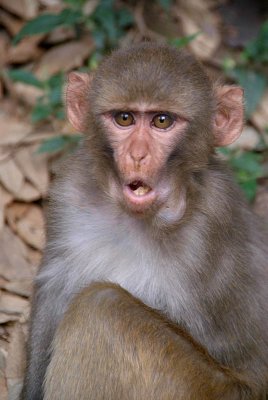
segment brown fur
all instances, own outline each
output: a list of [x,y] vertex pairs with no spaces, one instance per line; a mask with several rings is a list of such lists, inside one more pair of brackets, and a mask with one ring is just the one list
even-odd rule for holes
[[57,331],[53,342],[52,359],[47,371],[44,400],[99,400],[103,399],[116,400],[195,400],[230,400],[255,399],[250,388],[239,375],[219,365],[197,344],[182,330],[118,286],[113,284],[97,283],[85,289],[75,297]]
[[[42,385],[50,356],[50,346],[58,326],[73,297],[84,287],[97,280],[117,283],[148,306],[159,311],[186,331],[222,365],[242,374],[263,397],[266,393],[268,364],[268,311],[267,229],[249,209],[227,168],[215,153],[214,144],[231,142],[242,130],[242,90],[235,87],[214,88],[200,66],[191,56],[167,46],[145,44],[115,52],[102,64],[91,81],[87,75],[72,74],[67,92],[67,103],[69,119],[78,129],[82,128],[87,135],[77,152],[68,159],[52,189],[48,217],[47,243],[42,264],[36,280],[29,349],[28,366],[24,389],[24,398],[28,400],[42,400]],[[126,150],[124,135],[114,136],[111,126],[107,127],[105,116],[118,108],[122,111],[137,111],[152,138],[146,145],[151,146],[150,157],[140,167],[141,178],[148,180],[153,187],[168,188],[168,196],[159,202],[154,202],[140,213],[127,204],[121,190],[133,171],[125,162],[118,164],[119,148]],[[178,123],[176,139],[168,147],[165,132],[158,140],[144,118],[150,111],[175,112],[188,123],[184,128]],[[157,148],[166,162],[152,163]],[[143,131],[134,129],[131,133],[135,144]],[[141,108],[146,104],[144,111],[132,109],[137,105]]]

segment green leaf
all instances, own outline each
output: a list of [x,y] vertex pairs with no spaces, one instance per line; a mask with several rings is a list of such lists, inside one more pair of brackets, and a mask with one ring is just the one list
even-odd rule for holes
[[72,136],[66,135],[58,135],[44,141],[41,145],[38,150],[38,153],[42,153],[46,152],[50,153],[63,150],[66,146],[70,146],[70,150],[71,149],[77,146],[82,137],[81,135],[70,135]]
[[83,136],[84,135],[74,134],[76,135],[72,135],[66,136],[66,138],[69,144],[73,144],[77,145],[81,140]]
[[268,21],[266,21],[262,26],[258,35],[256,39],[252,41],[247,45],[242,54],[242,57],[246,60],[250,60],[260,62],[264,62],[262,63],[268,62]]
[[94,14],[94,18],[95,20],[102,28],[107,34],[110,41],[114,41],[117,37],[117,30],[116,25],[115,14],[112,9],[101,7],[99,7]]
[[105,45],[106,37],[105,32],[104,32],[100,30],[94,30],[92,33],[92,35],[94,39],[97,49],[104,49]]
[[134,23],[134,19],[132,14],[126,9],[119,9],[117,13],[117,15],[118,25],[122,28],[128,27]]
[[201,32],[196,32],[196,33],[186,36],[179,38],[175,38],[170,40],[170,44],[174,46],[175,47],[179,48],[184,47],[187,45],[198,36]]
[[52,88],[61,88],[64,82],[64,74],[60,72],[60,73],[55,74],[50,77],[47,81],[47,85]]
[[65,113],[64,108],[62,108],[60,109],[55,111],[55,113],[54,113],[56,118],[60,120],[64,120],[66,117]]
[[54,14],[45,14],[41,15],[34,19],[26,23],[14,38],[13,40],[13,44],[17,44],[20,40],[26,36],[29,36],[42,33],[49,33],[57,27],[63,25],[72,26],[76,24],[80,21],[82,17],[82,13],[80,11],[76,11],[71,9],[64,9],[61,13],[56,15]]
[[77,10],[78,9],[82,9],[82,8],[88,0],[63,0],[65,4],[67,4],[71,6],[73,8]]
[[245,182],[240,183],[240,185],[246,196],[249,202],[252,202],[254,199],[256,195],[257,187],[257,181],[254,179],[252,179]]
[[253,113],[258,105],[260,100],[264,93],[267,83],[267,78],[265,75],[253,70],[251,70],[246,67],[236,67],[230,71],[230,75],[244,88],[245,92],[245,111],[247,118]]
[[250,151],[241,153],[239,150],[227,148],[218,148],[217,151],[225,156],[234,172],[236,180],[244,192],[247,198],[251,202],[255,198],[257,187],[257,178],[264,176],[264,171],[263,167],[261,163],[263,159],[263,155]]
[[61,73],[54,75],[48,79],[46,83],[47,85],[47,92],[48,102],[52,104],[53,105],[58,105],[62,104],[62,89],[64,81],[64,75]]
[[34,123],[36,123],[46,119],[53,113],[53,109],[50,104],[45,104],[41,102],[38,102],[32,111],[31,118]]
[[46,140],[42,143],[38,150],[38,153],[46,153],[44,152],[50,153],[62,150],[65,146],[66,144],[66,140],[64,135],[59,135]]
[[231,152],[232,152],[230,148],[226,147],[220,147],[216,148],[216,151],[221,154],[225,157],[229,157],[228,158],[231,156]]
[[169,10],[170,6],[171,7],[173,0],[158,0],[158,3],[161,5],[163,9],[168,10]]
[[48,102],[52,105],[54,106],[62,104],[62,92],[61,88],[54,88],[50,90],[48,94]]
[[8,71],[8,75],[11,80],[15,82],[21,82],[30,85],[40,88],[43,88],[43,83],[34,76],[30,71],[23,69],[12,69]]
[[88,66],[90,70],[95,70],[98,66],[103,57],[102,53],[98,51],[94,51],[96,52],[93,52],[88,61]]
[[246,172],[252,176],[256,177],[260,177],[262,173],[262,168],[261,164],[262,156],[258,154],[251,152],[245,152],[232,158],[230,161],[232,167],[237,170],[241,170]]
[[114,47],[117,45],[119,38],[123,36],[127,27],[133,24],[134,19],[131,13],[124,7],[118,8],[115,7],[115,0],[101,0],[93,13],[90,17],[86,19],[85,23],[92,33],[96,44],[96,48],[103,51]]

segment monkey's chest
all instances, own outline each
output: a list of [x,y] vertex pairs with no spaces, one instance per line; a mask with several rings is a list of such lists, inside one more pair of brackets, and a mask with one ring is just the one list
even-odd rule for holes
[[[125,215],[117,218],[111,213],[101,213],[98,208],[91,215],[77,211],[69,230],[63,230],[63,244],[66,249],[66,257],[59,273],[65,282],[63,292],[66,297],[66,292],[76,294],[79,287],[83,287],[94,281],[110,281],[118,284],[148,305],[163,312],[177,322],[185,319],[199,302],[197,286],[193,292],[191,288],[192,280],[189,273],[194,265],[200,265],[200,252],[197,246],[201,246],[198,232],[192,232],[188,235],[184,234],[183,238],[187,245],[183,245],[182,235],[178,241],[177,237],[171,242],[170,238],[163,243],[156,241],[146,227]],[[190,236],[194,249],[190,257],[186,256]]]
[[190,301],[190,294],[180,268],[176,259],[172,258],[166,253],[162,251],[151,243],[147,242],[138,235],[129,234],[118,229],[112,231],[107,229],[97,235],[92,233],[92,237],[79,243],[72,241],[72,247],[70,256],[73,261],[69,269],[69,274],[68,283],[73,282],[78,279],[80,281],[72,284],[75,292],[77,286],[84,286],[88,284],[92,281],[110,281],[118,284],[148,305],[163,312],[178,321],[180,318],[181,310],[186,308]]

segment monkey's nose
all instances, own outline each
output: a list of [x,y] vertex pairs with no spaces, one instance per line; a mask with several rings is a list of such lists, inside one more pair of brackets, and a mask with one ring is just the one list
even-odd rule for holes
[[129,153],[131,158],[134,162],[136,165],[136,163],[140,164],[143,160],[143,163],[147,157],[148,157],[149,153],[147,144],[143,143],[139,143],[135,144],[130,148]]

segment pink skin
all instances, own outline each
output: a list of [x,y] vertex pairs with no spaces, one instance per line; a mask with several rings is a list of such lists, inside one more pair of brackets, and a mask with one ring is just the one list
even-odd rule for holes
[[145,209],[147,205],[151,205],[155,200],[156,199],[156,195],[155,191],[151,189],[149,192],[141,196],[137,196],[130,188],[128,185],[124,185],[126,186],[123,186],[123,193],[126,198],[126,200],[133,204],[133,205],[142,206],[143,206]]
[[[144,214],[152,205],[157,206],[157,210],[165,205],[164,204],[168,202],[168,200],[172,193],[172,184],[163,179],[158,180],[154,187],[147,193],[141,196],[137,196],[131,189],[128,183],[117,183],[112,175],[109,180],[110,184],[109,192],[112,198],[120,202],[124,202],[132,212],[140,214]],[[132,179],[128,182],[131,182],[141,180],[139,177],[134,177],[138,179]],[[145,183],[145,179],[141,181]]]
[[[111,182],[111,190],[117,198],[123,198],[126,205],[134,212],[142,213],[145,212],[154,204],[160,207],[167,201],[172,191],[172,186],[170,181],[165,178],[159,180],[159,173],[164,166],[167,158],[174,145],[182,137],[188,122],[183,118],[165,111],[149,111],[134,107],[130,111],[126,111],[123,107],[120,111],[130,113],[134,118],[133,122],[128,126],[122,126],[117,123],[115,119],[115,112],[108,112],[103,115],[103,122],[109,135],[109,139],[115,151],[115,157],[120,173],[121,181],[121,185]],[[172,124],[166,129],[156,127],[152,119],[159,114],[166,114],[172,117]],[[133,191],[130,185],[137,181],[150,188],[150,191],[140,196]],[[157,108],[149,108],[153,110],[157,110]]]
[[[178,189],[180,193],[174,193],[175,187],[164,172],[167,158],[174,147],[184,135],[188,122],[186,116],[181,116],[179,110],[177,115],[177,105],[171,106],[170,113],[163,110],[163,103],[155,104],[144,101],[129,103],[118,101],[113,104],[113,109],[104,111],[101,117],[105,128],[106,135],[114,150],[114,155],[121,183],[118,182],[118,177],[110,176],[107,194],[118,201],[123,202],[134,212],[146,212],[151,205],[157,206],[164,220],[174,220],[175,214],[179,215],[184,213],[186,195],[182,187]],[[218,105],[214,120],[215,146],[224,146],[230,144],[240,136],[243,125],[243,89],[233,86],[215,87],[215,95]],[[67,113],[71,123],[80,132],[87,131],[87,126],[88,94],[92,79],[88,74],[72,72],[69,76],[69,82],[66,95]],[[173,123],[166,129],[156,127],[152,121],[157,114],[165,114],[173,116]],[[123,112],[129,112],[134,117],[133,122],[128,126],[120,126],[115,119],[114,111]],[[141,181],[152,189],[142,196],[137,196],[129,185],[135,181]]]

